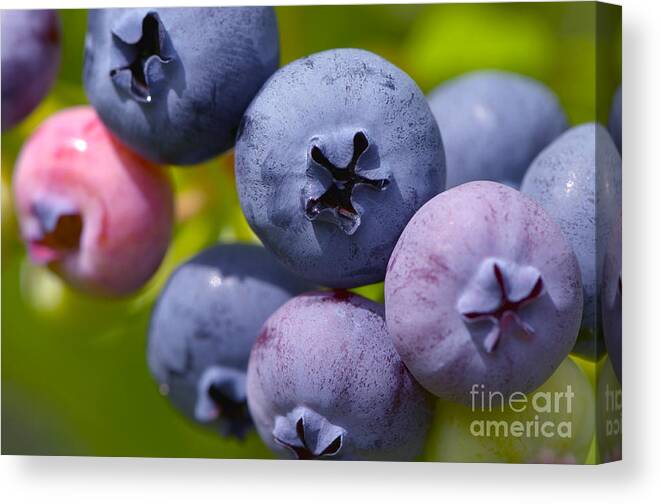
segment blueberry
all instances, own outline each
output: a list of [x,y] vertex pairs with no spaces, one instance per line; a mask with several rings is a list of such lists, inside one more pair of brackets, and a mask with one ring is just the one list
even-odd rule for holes
[[609,232],[605,251],[600,293],[603,332],[606,349],[614,371],[618,379],[622,384],[622,231],[621,214],[617,213],[611,224]]
[[279,46],[277,22],[274,10],[269,7],[235,7],[229,8],[143,8],[90,10],[86,40],[84,80],[88,98],[106,124],[121,140],[148,159],[162,163],[187,165],[203,161],[225,151],[233,146],[237,126],[245,109],[264,82],[277,68],[279,60]]
[[2,81],[1,86],[1,131],[9,130],[32,112],[46,95],[56,78],[60,60],[60,25],[57,12],[52,10],[5,10],[0,15]]
[[423,95],[413,80],[395,66],[375,54],[357,49],[337,49],[312,55],[289,64],[271,78],[246,111],[237,139],[236,152],[236,176],[241,205],[249,223],[264,244],[295,272],[316,283],[333,287],[352,287],[383,280],[388,257],[405,224],[419,207],[444,188],[445,173],[443,148],[439,131]]
[[168,173],[161,167],[146,161],[129,150],[109,133],[91,107],[76,107],[61,111],[47,119],[26,142],[22,149],[15,168],[13,188],[23,238],[33,261],[47,266],[69,283],[87,293],[106,296],[122,296],[132,293],[144,285],[157,269],[169,245],[173,222],[173,195]]
[[307,293],[290,300],[268,319],[251,353],[247,377],[248,404],[258,431],[264,442],[277,453],[300,459],[412,460],[421,452],[431,418],[431,399],[413,379],[396,353],[386,329],[382,306],[357,295],[344,291]]
[[554,93],[541,83],[520,75],[496,71],[479,71],[464,75],[443,84],[430,93],[429,102],[442,134],[447,160],[447,188],[453,187],[469,181],[482,180],[496,181],[518,188],[527,168],[536,155],[549,143],[567,128],[567,122],[565,114]]
[[600,315],[596,308],[600,285],[599,276],[603,268],[603,253],[616,208],[621,208],[621,159],[607,131],[602,127],[593,123],[588,123],[570,129],[548,146],[532,163],[524,179],[521,190],[540,203],[557,222],[573,247],[580,264],[584,291],[582,331],[576,351],[581,354],[591,355],[595,353],[595,333]]
[[622,153],[622,88],[620,85],[616,91],[613,98],[608,123],[608,129],[619,152]]
[[261,325],[273,312],[290,298],[312,287],[289,273],[263,247],[252,245],[232,244],[215,246],[205,250],[178,268],[172,275],[160,296],[153,313],[149,331],[148,358],[149,367],[155,379],[174,405],[192,419],[215,427],[222,435],[243,437],[252,424],[246,406],[245,373],[251,346],[259,334]]
[[473,385],[484,385],[488,391],[529,393],[542,384],[554,371],[573,347],[580,325],[582,294],[579,265],[570,245],[559,227],[537,203],[513,189],[497,183],[484,181],[467,183],[438,195],[419,210],[404,230],[390,260],[385,281],[385,299],[387,323],[397,349],[410,371],[423,386],[442,399],[469,404]]

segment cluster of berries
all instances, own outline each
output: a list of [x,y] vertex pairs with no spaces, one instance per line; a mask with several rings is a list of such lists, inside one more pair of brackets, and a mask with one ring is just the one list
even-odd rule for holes
[[[475,383],[503,394],[534,392],[562,369],[573,377],[581,373],[566,357],[572,352],[585,352],[602,332],[619,379],[621,342],[621,99],[616,96],[608,130],[595,123],[570,128],[555,94],[538,82],[518,75],[489,71],[474,72],[443,84],[426,97],[409,75],[376,54],[356,49],[337,49],[310,55],[279,69],[278,28],[272,7],[239,8],[108,9],[90,11],[85,46],[84,85],[91,105],[62,111],[47,119],[26,143],[17,162],[13,185],[22,234],[32,259],[46,265],[73,286],[92,295],[125,296],[141,288],[157,270],[170,242],[173,224],[173,190],[164,164],[185,165],[201,162],[234,148],[236,185],[244,215],[263,245],[220,244],[202,252],[175,270],[155,306],[149,331],[148,364],[163,393],[193,420],[216,426],[223,435],[242,437],[253,427],[275,452],[302,458],[413,460],[422,453],[434,415],[434,397],[453,405],[469,404]],[[2,128],[10,128],[40,102],[57,72],[59,29],[55,12],[3,13]],[[346,289],[384,281],[384,303],[376,303]],[[548,456],[539,451],[526,454],[529,461]],[[5,55],[5,46],[21,48]]]

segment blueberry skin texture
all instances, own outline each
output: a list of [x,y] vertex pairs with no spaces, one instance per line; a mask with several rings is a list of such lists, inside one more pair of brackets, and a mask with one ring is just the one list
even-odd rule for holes
[[[265,245],[296,273],[318,284],[339,288],[355,287],[383,280],[388,258],[402,229],[418,208],[444,188],[445,170],[442,140],[437,126],[421,91],[409,76],[379,56],[360,49],[336,49],[312,55],[294,62],[281,69],[267,82],[246,112],[237,139],[235,154],[237,185],[242,208],[250,225]],[[334,188],[345,196],[341,205],[334,207],[334,202],[310,210],[307,205],[330,194]],[[348,166],[355,168],[349,185],[338,179]],[[329,164],[335,167],[335,181],[328,168]]]
[[609,116],[608,129],[619,152],[622,154],[622,87],[619,85],[614,95]]
[[614,371],[621,385],[622,382],[622,224],[620,211],[614,218],[608,235],[604,259],[602,285],[600,290],[601,302],[601,311],[604,339],[607,352]]
[[2,80],[1,85],[1,131],[9,130],[30,114],[47,94],[56,78],[60,61],[60,23],[56,10],[5,10],[0,15]]
[[487,391],[529,393],[545,382],[572,349],[580,326],[582,291],[578,263],[569,243],[558,226],[538,204],[518,191],[498,183],[482,181],[468,183],[442,193],[429,202],[415,215],[402,234],[390,260],[385,281],[385,302],[388,327],[400,356],[416,379],[428,390],[442,399],[470,405],[470,391],[474,385],[485,385]]
[[413,460],[422,450],[432,415],[432,398],[415,382],[396,352],[388,335],[383,316],[383,306],[347,291],[306,293],[289,301],[268,319],[252,351],[248,369],[248,404],[258,431],[264,442],[279,455],[286,458],[323,458],[353,460]]
[[572,244],[580,265],[584,292],[584,302],[582,326],[583,332],[576,350],[580,354],[595,353],[595,332],[599,327],[600,315],[597,304],[601,282],[600,277],[604,261],[604,254],[615,214],[621,206],[621,158],[608,132],[601,126],[594,123],[588,123],[571,128],[557,139],[542,152],[531,165],[524,179],[521,190],[541,204],[560,226],[564,234]]
[[[279,37],[275,12],[271,7],[225,7],[221,8],[150,8],[89,10],[86,40],[84,78],[87,96],[105,123],[121,140],[148,159],[161,163],[184,165],[198,163],[220,154],[233,146],[237,127],[245,109],[268,77],[277,69],[279,62]],[[150,58],[138,57],[141,51],[151,54]],[[137,61],[133,69],[126,67]],[[147,80],[147,86],[139,84]]]
[[538,153],[567,128],[567,119],[556,95],[542,83],[521,75],[497,71],[479,71],[467,74],[446,82],[431,92],[429,96],[429,104],[438,123],[443,139],[447,163],[447,187],[451,188],[467,182],[478,180],[489,180],[499,182],[518,188],[527,168]]
[[[149,368],[154,378],[173,404],[189,418],[217,429],[222,435],[243,437],[251,425],[245,404],[245,376],[250,350],[265,320],[288,299],[313,287],[289,273],[263,247],[244,244],[223,244],[208,248],[179,267],[172,275],[157,301],[150,324],[147,356]],[[216,394],[209,387],[216,385]]]
[[61,110],[45,120],[23,145],[14,170],[13,191],[21,234],[33,262],[47,267],[72,286],[90,295],[106,297],[122,297],[138,291],[157,270],[168,248],[174,220],[174,200],[169,173],[162,167],[144,160],[117,140],[105,127],[91,106],[81,106]]

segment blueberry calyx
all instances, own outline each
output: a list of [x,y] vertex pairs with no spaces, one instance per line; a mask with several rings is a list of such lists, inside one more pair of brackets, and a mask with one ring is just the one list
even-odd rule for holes
[[540,273],[534,266],[522,266],[518,264],[498,259],[489,258],[483,261],[476,275],[471,281],[459,299],[457,307],[465,322],[474,322],[487,320],[492,322],[493,326],[484,340],[484,348],[489,354],[495,350],[505,330],[513,324],[527,336],[531,336],[535,333],[534,329],[521,318],[518,310],[544,294],[544,283]]
[[150,103],[158,87],[166,81],[165,66],[174,61],[176,54],[170,42],[168,34],[157,13],[149,12],[144,15],[132,11],[120,19],[112,31],[113,41],[110,76],[115,85],[135,100],[141,103]]
[[[304,202],[306,216],[310,221],[321,220],[335,224],[347,234],[352,235],[360,225],[361,219],[360,212],[354,205],[352,198],[354,190],[357,186],[365,186],[378,191],[384,190],[389,184],[389,178],[377,179],[370,179],[361,174],[357,173],[357,164],[370,145],[365,132],[359,131],[353,136],[353,153],[351,159],[347,165],[343,167],[338,166],[329,160],[315,140],[313,140],[309,154],[307,176],[313,178],[326,178],[329,174],[331,180],[326,182],[322,193],[315,195],[307,195]],[[321,177],[315,176],[316,167],[321,167],[324,171]]]
[[31,211],[36,223],[28,237],[31,258],[38,263],[49,263],[59,259],[65,254],[79,248],[83,227],[83,220],[79,210],[65,201],[55,200],[41,200],[32,204]]
[[346,433],[344,429],[331,423],[323,416],[306,407],[297,407],[285,416],[280,416],[276,418],[273,434],[275,442],[291,451],[299,460],[309,460],[325,458],[332,458],[338,456],[342,450]]
[[226,437],[236,437],[242,439],[253,424],[248,410],[246,396],[246,377],[244,372],[232,368],[220,366],[211,366],[204,371],[198,380],[197,391],[197,398],[194,415],[196,420],[203,423],[219,421],[220,433]]

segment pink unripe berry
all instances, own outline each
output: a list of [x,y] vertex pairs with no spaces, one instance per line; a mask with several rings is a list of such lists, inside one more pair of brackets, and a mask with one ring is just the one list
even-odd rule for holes
[[73,286],[88,293],[107,296],[120,296],[132,293],[145,284],[157,269],[167,249],[173,225],[173,195],[169,176],[163,168],[141,158],[124,146],[107,131],[91,107],[75,107],[60,112],[48,118],[26,142],[16,164],[13,187],[22,236],[33,262],[46,265]]

